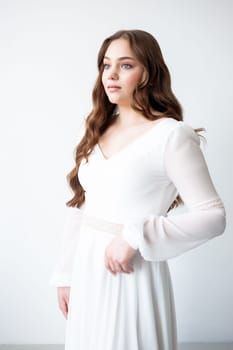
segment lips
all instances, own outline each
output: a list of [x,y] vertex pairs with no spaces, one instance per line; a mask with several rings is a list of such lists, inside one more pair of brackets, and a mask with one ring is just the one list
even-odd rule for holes
[[121,87],[116,85],[111,85],[107,86],[108,90],[113,91],[115,91],[121,89]]

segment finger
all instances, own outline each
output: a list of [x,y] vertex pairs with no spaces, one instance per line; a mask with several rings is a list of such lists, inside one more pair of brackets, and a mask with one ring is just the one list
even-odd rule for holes
[[116,270],[114,264],[115,263],[109,262],[109,267],[110,271],[114,274],[116,273]]
[[111,272],[115,274],[115,271],[113,266],[110,260],[111,259],[109,259],[105,257],[105,267]]
[[68,310],[66,309],[61,309],[61,311],[63,315],[65,318],[66,320],[68,315]]
[[65,318],[67,318],[68,310],[68,304],[64,301],[66,300],[62,300],[61,302],[60,300],[60,306],[59,304],[60,309],[62,312]]
[[116,262],[115,261],[114,268],[115,272],[122,272],[122,268],[120,264]]
[[68,310],[63,310],[62,312],[65,318],[67,319],[68,315]]
[[134,269],[132,268],[133,267],[127,264],[121,264],[122,271],[126,273],[129,273],[134,271]]
[[69,295],[66,295],[65,300],[65,301],[68,307],[69,301]]

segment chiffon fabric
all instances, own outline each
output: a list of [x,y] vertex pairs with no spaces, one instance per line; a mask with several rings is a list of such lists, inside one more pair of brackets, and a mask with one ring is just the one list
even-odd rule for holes
[[[171,280],[167,260],[184,253],[223,233],[226,223],[224,206],[212,182],[200,145],[200,138],[190,126],[184,122],[169,118],[164,118],[152,126],[148,131],[107,159],[98,144],[94,148],[87,162],[83,159],[78,174],[80,182],[85,191],[85,205],[81,208],[67,208],[67,217],[64,232],[61,252],[55,269],[50,281],[53,286],[71,286],[70,293],[68,317],[66,324],[65,350],[177,350],[176,318]],[[113,274],[104,266],[104,258],[106,247],[119,233],[136,251],[132,264],[134,269],[133,273],[119,273]],[[179,192],[187,209],[184,213],[166,213]]]

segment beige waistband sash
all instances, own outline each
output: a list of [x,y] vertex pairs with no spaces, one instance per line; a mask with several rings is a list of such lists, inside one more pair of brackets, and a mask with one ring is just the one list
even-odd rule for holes
[[85,215],[83,216],[82,225],[98,230],[107,232],[113,234],[120,234],[122,230],[123,226],[122,224],[114,223],[103,220],[95,217]]

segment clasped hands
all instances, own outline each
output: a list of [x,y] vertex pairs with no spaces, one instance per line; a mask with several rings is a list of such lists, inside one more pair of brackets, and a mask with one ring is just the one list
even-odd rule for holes
[[106,248],[105,253],[105,266],[108,270],[114,274],[118,272],[120,272],[129,273],[134,271],[132,264],[133,257],[137,254],[137,250],[133,249],[122,236],[123,235],[117,235],[117,237],[113,239],[110,243]]

